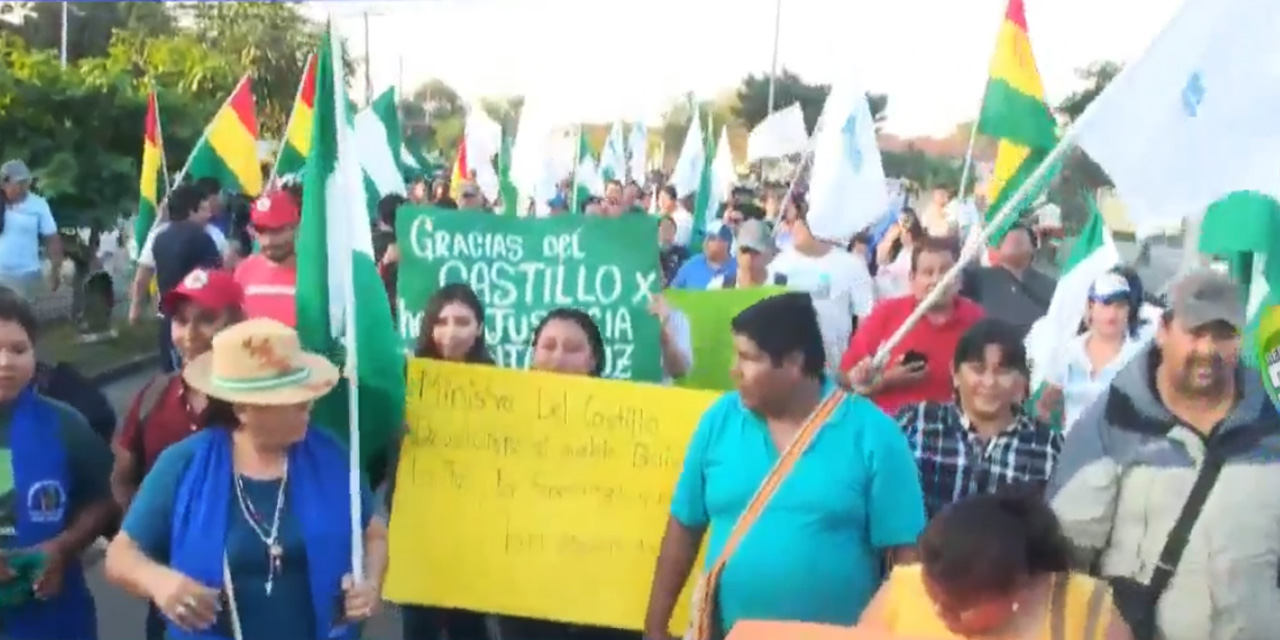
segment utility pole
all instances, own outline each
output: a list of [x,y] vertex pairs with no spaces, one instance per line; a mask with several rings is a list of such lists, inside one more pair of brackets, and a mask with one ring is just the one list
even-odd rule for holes
[[371,74],[370,41],[370,23],[369,25],[370,12],[366,9],[363,13],[364,41],[364,70],[366,89],[366,105],[371,104],[373,96],[373,86]]
[[775,0],[775,27],[772,58],[771,71],[768,88],[767,109],[767,114],[772,114],[775,108],[776,86],[776,81],[778,73],[779,48],[780,34],[780,22],[782,7],[782,0]]
[[60,45],[60,56],[61,68],[66,69],[68,62],[68,30],[69,8],[69,2],[63,1],[61,5]]

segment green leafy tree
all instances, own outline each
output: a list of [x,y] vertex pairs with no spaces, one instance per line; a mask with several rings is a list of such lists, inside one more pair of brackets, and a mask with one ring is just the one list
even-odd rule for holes
[[[41,193],[49,198],[60,227],[87,225],[103,229],[134,209],[138,198],[137,189],[148,81],[134,74],[133,61],[108,58],[88,58],[62,69],[55,50],[33,50],[14,37],[0,36],[0,158],[22,158],[33,168]],[[203,100],[179,90],[160,90],[159,95],[168,158],[178,163],[186,155],[220,101]]]
[[1059,115],[1069,122],[1074,122],[1097,97],[1116,76],[1122,68],[1120,64],[1112,61],[1100,61],[1076,70],[1076,75],[1084,83],[1082,87],[1070,94],[1058,104],[1056,111]]
[[[1051,189],[1049,197],[1061,206],[1064,226],[1069,231],[1082,227],[1088,214],[1088,209],[1080,198],[1080,193],[1110,186],[1111,182],[1105,171],[1083,152],[1078,149],[1072,149],[1064,161],[1062,170]],[[1098,61],[1075,71],[1082,84],[1079,89],[1070,94],[1059,103],[1056,110],[1061,119],[1069,124],[1078,119],[1122,69],[1121,64],[1111,61]]]
[[503,96],[495,97],[481,98],[480,105],[489,117],[503,126],[508,135],[514,132],[515,127],[522,113],[525,100],[523,96]]
[[[806,126],[811,133],[817,122],[830,90],[830,85],[808,83],[791,71],[783,69],[774,82],[775,91],[774,110],[782,109],[798,102],[803,110]],[[767,74],[758,75],[750,74],[742,80],[737,91],[737,106],[735,114],[749,130],[770,114],[768,101],[770,78]],[[868,93],[870,108],[874,121],[879,124],[885,120],[888,101],[885,94]]]
[[177,9],[190,15],[192,27],[190,31],[206,48],[234,61],[233,69],[239,73],[252,72],[261,136],[272,140],[281,136],[290,113],[307,57],[317,49],[323,26],[302,14],[297,2],[211,2],[207,3],[184,3]]
[[931,156],[912,144],[902,151],[886,151],[881,154],[886,176],[892,178],[906,179],[916,185],[925,189],[941,186],[956,188],[959,182],[962,167],[959,161],[952,158]]
[[451,157],[455,150],[464,130],[466,106],[457,91],[440,79],[431,79],[421,84],[411,92],[407,99],[401,101],[401,115],[405,138],[416,144],[424,144],[427,148]]
[[[149,34],[152,38],[170,36],[177,29],[174,17],[164,3],[152,2],[71,2],[68,9],[67,40],[68,57],[70,61],[105,55],[110,45],[116,31],[130,31]],[[61,50],[62,8],[60,2],[9,2],[0,7],[0,18],[10,16],[9,20],[0,21],[0,29],[22,38],[33,49]]]

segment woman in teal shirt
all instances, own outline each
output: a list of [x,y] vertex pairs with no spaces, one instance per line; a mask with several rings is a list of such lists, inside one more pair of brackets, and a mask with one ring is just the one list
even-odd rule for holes
[[237,619],[244,640],[355,640],[360,622],[374,613],[386,564],[386,526],[372,515],[373,499],[367,484],[361,487],[364,581],[355,582],[352,567],[352,524],[349,506],[348,451],[328,433],[309,423],[310,404],[337,384],[337,369],[321,356],[302,352],[294,330],[272,319],[252,319],[226,328],[214,338],[212,351],[190,362],[182,372],[187,383],[209,397],[208,427],[162,452],[129,507],[120,534],[111,542],[106,559],[107,578],[154,601],[165,617],[171,639],[230,640]]
[[[838,401],[726,563],[714,591],[717,635],[727,634],[738,619],[769,619],[852,625],[873,596],[885,571],[884,561],[901,562],[914,559],[914,545],[926,522],[918,472],[907,443],[898,425],[864,397],[847,396]],[[709,533],[705,570],[715,566],[738,519],[785,450],[827,398],[838,389],[823,373],[826,365],[820,330],[809,294],[789,293],[765,299],[740,313],[731,324],[736,355],[732,373],[739,389],[720,398],[703,416],[691,440],[676,488],[655,574],[645,626],[648,640],[669,637],[670,618],[705,535]]]

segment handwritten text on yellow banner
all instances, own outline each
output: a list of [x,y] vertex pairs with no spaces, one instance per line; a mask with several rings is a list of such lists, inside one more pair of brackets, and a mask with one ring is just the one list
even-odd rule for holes
[[[619,628],[640,629],[672,493],[688,441],[700,417],[717,394],[643,384],[418,360],[409,364],[407,413],[409,429],[401,455],[392,512],[389,573],[385,590],[390,600]],[[682,609],[675,620],[678,629],[688,615]]]

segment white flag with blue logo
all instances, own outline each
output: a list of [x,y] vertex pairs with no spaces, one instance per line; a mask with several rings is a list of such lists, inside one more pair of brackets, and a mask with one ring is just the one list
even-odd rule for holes
[[1109,174],[1126,206],[1131,222],[1139,227],[1177,222],[1236,190],[1252,190],[1280,197],[1280,36],[1280,2],[1251,0],[1187,0],[1146,53],[1115,79],[1080,118],[1077,143]]
[[604,180],[625,180],[626,174],[626,161],[625,142],[622,123],[616,120],[612,126],[605,141],[600,157],[599,165],[600,177]]
[[808,224],[814,235],[825,240],[845,241],[881,218],[888,205],[886,182],[876,136],[876,131],[865,89],[856,73],[850,72],[834,84],[824,106],[815,137],[810,183]]
[[648,133],[646,125],[642,122],[636,122],[632,124],[630,135],[628,139],[628,173],[629,179],[641,185],[647,183],[648,159]]

